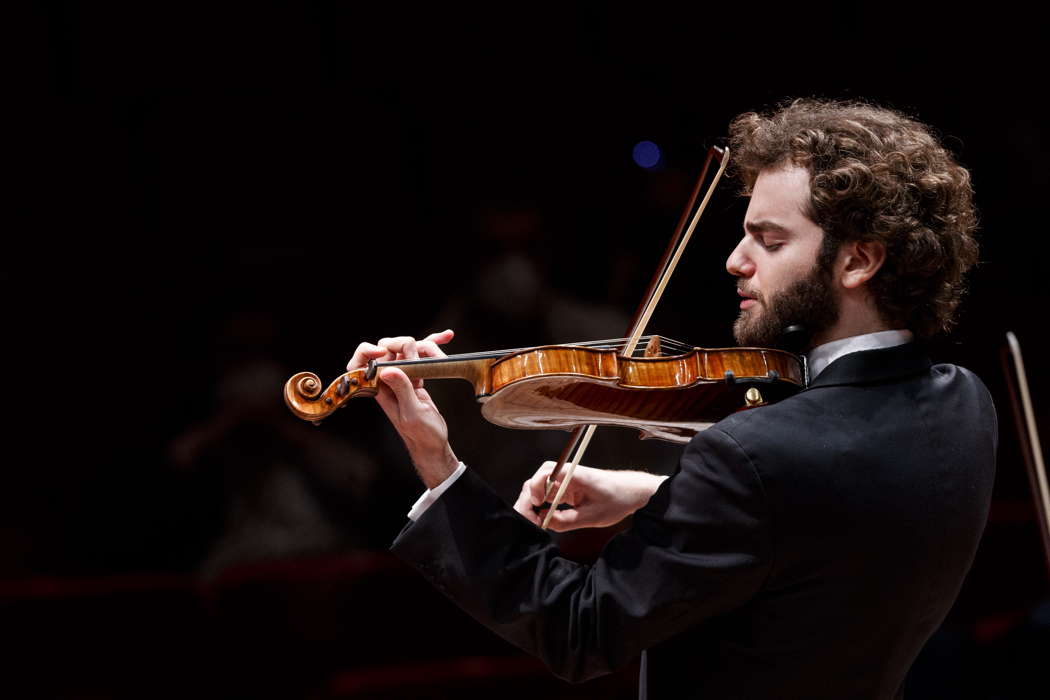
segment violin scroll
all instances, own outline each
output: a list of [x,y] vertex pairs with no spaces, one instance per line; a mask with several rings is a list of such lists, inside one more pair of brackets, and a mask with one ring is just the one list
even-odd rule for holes
[[313,372],[300,372],[289,378],[284,387],[284,398],[289,409],[298,417],[316,424],[342,406],[351,398],[373,396],[378,392],[376,373],[366,368],[362,368],[345,373],[335,380],[323,391],[321,379]]

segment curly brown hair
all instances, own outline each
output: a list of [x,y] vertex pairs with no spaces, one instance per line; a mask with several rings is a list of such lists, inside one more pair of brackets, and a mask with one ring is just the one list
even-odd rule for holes
[[970,175],[941,144],[928,127],[893,110],[857,101],[801,99],[785,104],[768,114],[744,113],[730,123],[730,144],[733,168],[749,195],[760,171],[790,163],[809,170],[811,194],[806,214],[826,232],[818,263],[829,266],[842,243],[860,240],[880,240],[888,251],[884,264],[868,284],[881,314],[893,327],[909,327],[919,338],[928,338],[951,329],[963,293],[965,274],[977,262],[976,219]]

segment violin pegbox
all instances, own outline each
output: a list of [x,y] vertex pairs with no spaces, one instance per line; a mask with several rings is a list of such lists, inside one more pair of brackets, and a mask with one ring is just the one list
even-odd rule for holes
[[377,391],[375,375],[368,377],[367,367],[344,373],[322,391],[322,383],[319,377],[311,372],[301,372],[294,375],[286,382],[284,389],[285,402],[294,415],[319,426],[321,420],[345,405],[350,398],[374,396]]

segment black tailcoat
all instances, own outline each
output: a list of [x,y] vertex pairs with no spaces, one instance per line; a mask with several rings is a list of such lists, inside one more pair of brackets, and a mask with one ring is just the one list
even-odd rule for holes
[[555,674],[575,682],[622,667],[644,653],[640,691],[643,698],[892,698],[900,695],[907,670],[948,611],[971,564],[987,517],[993,481],[997,433],[995,412],[986,388],[974,374],[953,365],[932,365],[918,345],[908,345],[848,354],[829,365],[805,391],[776,404],[737,413],[698,435],[686,446],[677,471],[634,516],[632,527],[609,542],[595,565],[582,565],[562,558],[549,536],[513,511],[469,468],[419,519],[404,529],[391,548],[473,616],[519,647],[542,657]]

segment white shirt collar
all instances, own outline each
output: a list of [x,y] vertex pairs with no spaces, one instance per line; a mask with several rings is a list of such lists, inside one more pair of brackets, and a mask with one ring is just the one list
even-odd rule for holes
[[845,355],[860,351],[893,347],[913,341],[913,334],[910,330],[902,330],[881,331],[839,339],[816,347],[806,353],[811,381],[817,377],[824,369],[834,361]]

